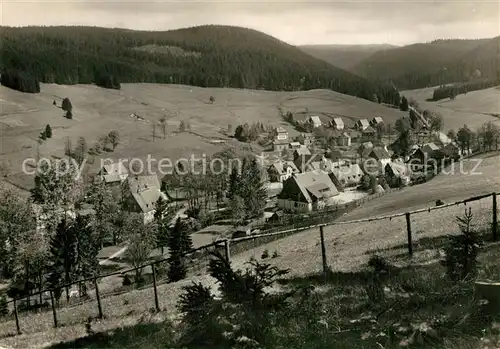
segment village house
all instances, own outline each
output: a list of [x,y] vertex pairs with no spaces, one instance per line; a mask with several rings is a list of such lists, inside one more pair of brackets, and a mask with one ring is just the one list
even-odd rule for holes
[[269,166],[268,171],[268,177],[271,182],[282,182],[289,178],[294,174],[299,173],[299,171],[293,161],[278,161]]
[[361,159],[366,159],[373,148],[374,147],[372,142],[365,142],[361,144],[358,149],[358,152],[361,157]]
[[307,147],[303,146],[299,148],[298,148],[293,151],[293,158],[296,159],[299,157],[306,155],[311,155],[311,151]]
[[337,146],[339,146],[346,147],[351,145],[351,138],[347,132],[339,132],[333,134],[333,138],[335,141]]
[[411,172],[409,168],[404,163],[400,162],[391,162],[385,165],[384,174],[388,184],[391,187],[396,187],[405,186],[410,183],[411,176]]
[[351,139],[351,143],[358,143],[362,141],[362,132],[361,132],[357,130],[350,130],[348,133]]
[[289,148],[290,150],[294,150],[298,149],[302,147],[302,144],[299,142],[290,142],[289,144]]
[[338,117],[330,121],[329,126],[330,124],[330,127],[336,130],[343,130],[345,126],[343,121],[342,118]]
[[455,143],[454,142],[446,144],[442,150],[444,152],[445,156],[453,160],[455,160],[459,159],[461,155],[461,151],[459,146]]
[[328,175],[319,171],[309,172],[296,175],[290,178],[283,183],[283,190],[278,196],[278,208],[288,211],[297,212],[309,212],[321,209],[328,205],[330,198],[340,194]]
[[355,122],[355,128],[360,131],[363,131],[369,127],[370,125],[367,119],[361,119]]
[[319,116],[309,116],[307,120],[307,121],[313,128],[317,128],[322,126],[322,124],[321,120]]
[[315,139],[314,134],[310,133],[301,133],[299,137],[300,141],[300,143],[307,147],[311,146],[314,142]]
[[373,174],[381,172],[390,161],[391,163],[391,157],[386,148],[382,147],[374,147],[368,154],[364,163],[364,169],[366,173]]
[[312,171],[321,170],[321,163],[322,155],[320,154],[309,154],[307,155],[302,155],[295,158],[293,162],[300,173],[308,172]]
[[426,143],[421,147],[416,150],[409,158],[410,169],[415,172],[418,171],[422,171],[429,163],[431,161],[435,162],[431,167],[439,166],[439,162],[444,158],[445,154],[436,144],[432,143]]
[[345,163],[345,164],[339,166],[335,166],[332,170],[329,175],[330,178],[339,190],[342,190],[347,187],[357,187],[360,183],[364,174],[360,166],[356,164]]
[[370,122],[370,126],[371,126],[376,129],[378,125],[384,124],[384,122],[382,118],[383,117],[374,117]]
[[374,142],[377,138],[377,132],[373,127],[369,126],[367,128],[362,131],[362,141],[365,142]]
[[161,186],[157,176],[155,175],[143,175],[141,176],[129,176],[123,184],[124,188],[124,199],[127,210],[133,212],[139,213],[143,216],[144,224],[150,223],[153,220],[155,211],[155,205],[160,196],[166,201],[168,200],[166,195],[161,190]]
[[288,140],[288,131],[282,127],[277,127],[275,130],[275,140]]
[[278,140],[276,139],[272,141],[273,151],[281,152],[282,151],[288,149],[289,142],[287,141],[289,140]]
[[117,186],[124,182],[128,178],[129,172],[126,166],[123,162],[119,161],[120,162],[114,162],[108,163],[103,166],[98,173],[98,176],[108,185],[113,185],[111,186],[117,185]]

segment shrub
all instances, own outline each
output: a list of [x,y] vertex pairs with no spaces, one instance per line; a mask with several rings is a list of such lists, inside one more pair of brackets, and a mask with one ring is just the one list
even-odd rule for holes
[[125,274],[123,277],[122,281],[122,285],[126,287],[127,286],[129,286],[133,284],[131,278],[128,274]]
[[269,258],[269,251],[266,249],[262,252],[261,259],[265,259]]
[[447,245],[444,247],[445,257],[442,263],[446,267],[447,274],[452,281],[457,282],[469,278],[474,278],[477,273],[478,262],[477,258],[480,245],[478,234],[472,227],[473,215],[470,208],[468,208],[462,217],[457,217],[457,222],[461,232],[459,236],[451,235],[449,236]]
[[389,273],[392,267],[391,266],[384,258],[378,255],[372,255],[368,261],[368,265],[372,270],[375,274],[379,275],[381,274],[385,274]]
[[444,205],[444,202],[442,200],[438,199],[436,202],[436,206],[440,206]]

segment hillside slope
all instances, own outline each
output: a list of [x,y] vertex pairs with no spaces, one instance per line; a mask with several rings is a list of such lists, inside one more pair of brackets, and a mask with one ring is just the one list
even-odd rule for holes
[[447,83],[469,80],[478,68],[484,77],[496,78],[500,59],[499,42],[500,37],[490,39],[470,40],[438,40],[430,43],[409,45],[380,51],[365,59],[354,67],[352,71],[369,79],[382,80],[392,80],[400,89],[411,89],[439,85]]
[[[51,124],[53,136],[38,147],[41,157],[64,156],[65,143],[69,140],[75,145],[79,137],[85,137],[90,148],[98,138],[116,129],[120,135],[120,143],[113,153],[104,153],[103,157],[130,159],[136,157],[144,159],[149,154],[156,159],[168,157],[173,161],[181,157],[209,155],[225,146],[211,143],[211,139],[227,139],[227,147],[244,145],[225,136],[224,132],[231,124],[233,131],[238,124],[258,122],[276,126],[281,125],[289,130],[292,137],[294,130],[281,119],[280,109],[299,113],[306,109],[317,115],[347,115],[354,119],[382,116],[387,122],[393,123],[406,113],[358,98],[326,90],[319,90],[295,92],[279,92],[223,88],[203,88],[180,85],[140,84],[123,84],[121,91],[106,89],[91,85],[70,85],[42,84],[40,94],[26,94],[0,86],[0,162],[9,162],[11,169],[7,181],[22,188],[29,189],[33,184],[33,178],[22,173],[21,166],[23,159],[37,157],[37,138],[47,124]],[[63,118],[63,112],[59,107],[64,96],[70,98],[73,106],[73,120]],[[152,124],[162,117],[166,118],[167,126],[165,139],[158,127],[154,142]],[[178,132],[180,120],[190,122],[191,132]],[[254,152],[261,152],[260,148],[253,143]],[[210,96],[215,96],[215,103],[208,102]],[[142,119],[132,118],[132,114],[138,115]],[[100,159],[96,159],[94,166],[98,165]],[[53,106],[54,99],[58,106]]]
[[394,99],[380,86],[309,55],[297,48],[270,36],[254,30],[227,26],[201,26],[160,32],[152,32],[90,27],[47,27],[1,28],[0,68],[26,71],[43,82],[63,84],[88,84],[94,82],[98,76],[112,75],[122,82],[139,82],[170,83],[209,87],[253,88],[271,90],[303,90],[326,88],[339,92],[368,99],[375,93],[386,102]]
[[298,46],[301,50],[312,56],[323,60],[335,66],[349,71],[359,63],[370,56],[379,51],[394,48],[397,46],[386,44],[381,44],[377,45],[310,45]]

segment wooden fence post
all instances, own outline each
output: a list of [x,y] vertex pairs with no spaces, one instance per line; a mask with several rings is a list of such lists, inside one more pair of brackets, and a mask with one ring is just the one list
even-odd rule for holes
[[411,224],[411,220],[410,213],[406,213],[407,232],[408,244],[408,252],[411,257],[413,255],[412,240]]
[[16,326],[17,334],[20,335],[21,333],[19,322],[19,319],[17,306],[17,302],[16,298],[13,299],[14,313]]
[[225,256],[227,261],[229,262],[230,260],[230,242],[227,238],[224,242],[225,248]]
[[493,239],[495,242],[498,238],[498,217],[497,198],[497,194],[495,193],[494,192],[492,196],[493,198],[493,220],[492,225]]
[[153,264],[151,265],[152,271],[153,282],[154,294],[155,308],[157,312],[160,312],[159,300],[158,297],[157,288],[155,264]]
[[96,298],[98,306],[98,314],[99,318],[103,319],[103,312],[102,307],[99,290],[98,285],[97,278],[94,278],[94,282]]
[[322,260],[324,279],[326,283],[326,281],[328,277],[328,267],[327,263],[326,250],[324,238],[324,227],[322,226],[320,226],[320,232],[321,246]]
[[53,292],[51,289],[49,292],[50,294],[52,309],[53,314],[54,326],[56,329],[58,326],[57,316],[56,312],[55,303]]

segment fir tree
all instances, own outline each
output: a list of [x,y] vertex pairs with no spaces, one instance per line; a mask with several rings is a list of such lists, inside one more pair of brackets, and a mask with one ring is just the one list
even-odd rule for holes
[[170,209],[166,200],[165,201],[161,195],[155,204],[155,209],[154,220],[156,224],[156,244],[161,250],[161,254],[164,255],[164,247],[167,246],[168,242],[169,231],[168,226],[173,214],[172,210]]
[[168,277],[171,282],[178,281],[186,277],[187,271],[187,267],[185,258],[185,254],[193,248],[191,238],[187,224],[178,218],[175,225],[170,234],[168,242],[169,251],[170,255],[168,259],[169,266]]
[[47,124],[45,130],[45,137],[47,138],[51,138],[52,136],[52,130],[49,124]]

